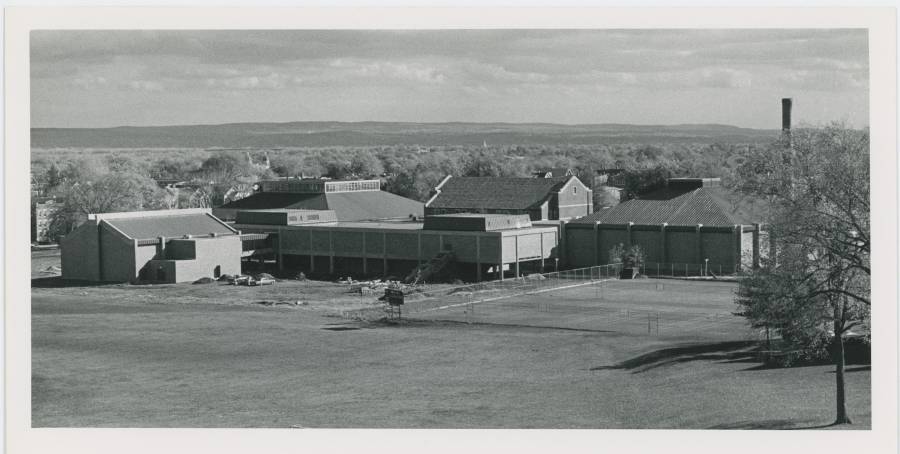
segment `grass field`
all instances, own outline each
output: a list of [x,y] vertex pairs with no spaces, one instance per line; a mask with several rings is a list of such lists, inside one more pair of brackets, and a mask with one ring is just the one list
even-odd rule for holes
[[457,304],[438,310],[431,310],[409,314],[413,318],[516,326],[640,333],[673,337],[683,336],[693,338],[700,334],[707,339],[738,340],[754,340],[759,334],[749,329],[745,319],[735,316],[734,294],[736,282],[697,282],[667,279],[653,279],[621,280],[615,279],[558,289],[543,290],[509,298],[491,299],[481,302],[477,295],[471,299],[473,304]]
[[[410,320],[397,324],[351,322],[336,316],[340,307],[359,307],[371,303],[346,295],[346,286],[327,283],[280,282],[270,287],[240,288],[212,285],[54,287],[45,280],[32,289],[32,422],[35,427],[340,427],[409,428],[814,428],[828,425],[833,418],[834,376],[829,366],[770,369],[759,367],[743,334],[731,336],[698,328],[649,335],[639,330],[575,329],[527,320],[554,317],[554,309],[589,304],[591,287],[553,292],[550,311],[521,311],[522,323],[491,322],[468,324],[452,320]],[[649,286],[631,293],[650,310],[704,314],[731,310],[730,301],[714,295],[729,293],[705,283],[691,284],[695,291],[663,291]],[[850,366],[847,376],[849,409],[856,429],[870,427],[870,374],[867,366]],[[604,305],[632,304],[609,288],[604,295]],[[539,304],[525,296],[496,307]],[[308,305],[264,305],[259,302],[308,300]],[[486,302],[475,314],[488,310]]]

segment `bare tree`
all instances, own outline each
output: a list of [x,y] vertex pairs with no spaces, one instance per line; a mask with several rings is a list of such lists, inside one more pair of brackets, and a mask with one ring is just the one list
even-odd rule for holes
[[737,186],[745,193],[766,198],[771,202],[770,235],[774,235],[776,255],[768,260],[767,267],[743,282],[738,302],[755,323],[773,327],[788,340],[809,347],[825,335],[832,345],[836,376],[836,424],[851,423],[846,407],[844,373],[844,337],[852,328],[868,322],[870,303],[870,271],[869,138],[867,130],[853,130],[836,124],[822,129],[794,130],[791,147],[782,142],[750,155],[737,171]]

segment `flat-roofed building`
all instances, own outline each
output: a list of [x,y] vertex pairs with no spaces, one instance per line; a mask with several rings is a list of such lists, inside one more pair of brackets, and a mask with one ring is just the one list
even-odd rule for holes
[[255,225],[241,224],[234,226],[244,232],[270,233],[276,238],[273,243],[279,267],[311,273],[366,276],[406,276],[417,268],[441,255],[451,253],[458,277],[465,280],[500,279],[555,267],[558,255],[559,225],[533,226],[527,216],[479,214],[429,216],[424,222],[404,221],[308,223],[292,225],[259,224]]
[[242,241],[237,231],[211,214],[209,209],[186,209],[120,213],[90,214],[86,222],[61,240],[62,279],[104,282],[188,282],[203,277],[217,277],[222,274],[238,274],[241,270]]

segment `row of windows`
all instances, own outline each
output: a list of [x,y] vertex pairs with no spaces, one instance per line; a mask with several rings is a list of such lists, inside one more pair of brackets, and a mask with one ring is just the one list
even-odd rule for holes
[[342,192],[372,190],[380,190],[380,182],[376,180],[374,181],[348,181],[334,182],[312,181],[268,181],[262,183],[262,191],[267,192],[309,193],[338,192]]
[[326,183],[326,192],[345,192],[350,191],[373,190],[380,190],[380,182],[376,181],[352,181],[348,182],[332,182]]

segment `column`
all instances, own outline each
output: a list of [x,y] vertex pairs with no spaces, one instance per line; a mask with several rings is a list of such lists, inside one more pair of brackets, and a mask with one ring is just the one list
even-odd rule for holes
[[482,272],[481,267],[480,244],[480,235],[475,235],[476,249],[476,282],[481,282],[481,274]]
[[367,260],[366,237],[367,235],[365,231],[361,231],[362,239],[362,269],[363,275],[367,275]]
[[422,245],[421,247],[422,239],[422,232],[418,230],[417,235],[417,257],[418,265],[421,266],[422,264]]
[[518,241],[519,235],[515,235],[514,237],[515,253],[515,278],[518,278],[520,274],[519,260],[519,256]]
[[382,253],[383,269],[383,276],[387,277],[388,273],[388,263],[386,253],[387,246],[386,243],[386,232],[381,233],[383,237],[382,239],[383,249]]
[[279,271],[284,271],[284,263],[282,251],[282,235],[283,233],[280,227],[277,231],[276,245],[277,249],[276,254],[276,259]]
[[599,231],[599,222],[595,222],[593,226],[593,242],[592,240],[593,248],[593,260],[592,265],[599,265],[599,237],[598,239]]
[[667,235],[666,231],[667,223],[663,222],[660,227],[660,237],[661,235],[660,244],[660,255],[659,262],[663,263],[667,263],[666,239],[666,235]]
[[314,251],[312,230],[308,230],[309,234],[309,249],[308,247],[310,266],[310,273],[313,273],[315,270]]
[[704,260],[703,254],[701,229],[703,225],[699,223],[696,227],[696,239],[697,245],[696,243],[697,259],[695,263],[702,264]]
[[335,271],[334,268],[334,256],[333,235],[333,231],[329,230],[329,273],[333,275]]
[[544,233],[541,233],[540,236],[540,258],[540,273],[544,272],[545,261],[544,254],[545,249],[544,244]]

